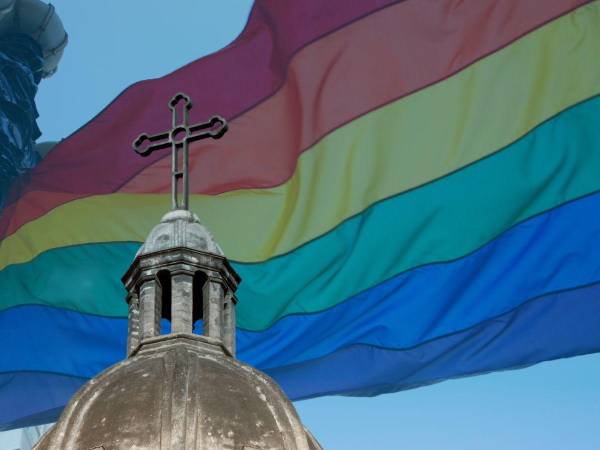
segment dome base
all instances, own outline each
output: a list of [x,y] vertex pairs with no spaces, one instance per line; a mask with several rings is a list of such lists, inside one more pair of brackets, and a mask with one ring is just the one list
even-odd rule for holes
[[221,345],[204,336],[182,334],[164,336],[148,339],[139,346],[135,355],[110,368],[91,380],[74,396],[56,424],[42,439],[35,450],[86,450],[90,449],[123,450],[221,450],[225,449],[286,450],[311,450],[320,448],[302,425],[293,406],[273,380],[263,373],[228,356]]
[[185,333],[175,333],[171,334],[162,335],[142,340],[140,344],[133,351],[129,357],[133,357],[139,354],[144,354],[165,351],[166,348],[175,344],[180,346],[189,347],[194,350],[200,350],[209,354],[215,354],[233,357],[233,356],[220,340],[208,336]]

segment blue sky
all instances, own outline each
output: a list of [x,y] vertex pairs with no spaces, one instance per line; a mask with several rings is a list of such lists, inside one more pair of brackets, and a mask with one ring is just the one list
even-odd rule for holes
[[[379,449],[490,450],[500,449],[531,450],[600,450],[600,355],[591,355],[540,364],[530,368],[450,381],[427,387],[374,398],[329,397],[296,403],[299,414],[327,450]],[[56,140],[67,136],[94,116],[122,90],[135,81],[163,75],[190,61],[219,49],[235,38],[243,28],[252,2],[248,0],[221,0],[217,2],[137,0],[52,0],[70,35],[71,40],[57,74],[41,84],[37,99],[43,140]],[[16,448],[10,436],[0,436],[0,450]]]

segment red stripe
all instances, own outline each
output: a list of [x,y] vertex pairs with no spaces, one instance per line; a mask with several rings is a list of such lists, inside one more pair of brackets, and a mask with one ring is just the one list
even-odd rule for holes
[[[257,0],[245,29],[235,41],[224,49],[194,62],[164,77],[137,83],[128,88],[95,118],[56,147],[28,178],[15,187],[0,220],[0,236],[6,236],[14,209],[14,202],[28,192],[37,191],[72,193],[79,197],[114,192],[142,169],[163,156],[158,154],[143,159],[131,152],[131,141],[141,132],[160,132],[171,124],[166,105],[174,93],[183,90],[195,100],[195,107],[192,111],[192,120],[203,120],[216,113],[232,119],[276,92],[285,79],[286,66],[294,53],[311,42],[351,22],[399,0],[362,0],[358,1],[338,0],[304,0],[300,2],[282,2],[278,0]],[[17,222],[10,230],[59,205],[46,203],[37,215],[16,218]]]
[[[452,0],[414,0],[398,4],[317,41],[297,56],[290,68],[289,80],[277,94],[236,121],[226,140],[203,144],[204,151],[194,153],[193,191],[212,194],[239,188],[272,186],[283,182],[293,173],[298,155],[326,133],[365,112],[441,79],[547,21],[588,1],[582,0],[548,0],[541,12],[536,0],[469,0],[456,7]],[[134,85],[93,121],[62,144],[37,169],[26,191],[45,191],[49,194],[27,194],[16,212],[14,206],[6,211],[0,225],[5,235],[69,199],[123,190],[129,192],[164,192],[168,178],[160,177],[165,160],[144,171],[144,167],[165,156],[158,154],[147,159],[138,158],[130,149],[131,139],[140,131],[156,132],[169,127],[169,116],[164,104],[176,90],[184,90],[197,100],[192,119],[199,120],[217,112],[233,118],[276,89],[281,82],[286,63],[295,51],[314,37],[390,2],[344,2],[344,8],[335,7],[339,0],[323,3],[313,0],[291,4],[273,1],[258,3],[245,30],[236,42],[220,52],[191,64],[168,76]],[[128,185],[122,185],[142,170]],[[101,144],[98,137],[108,136]],[[303,59],[315,63],[309,67]],[[373,65],[379,66],[374,76]]]

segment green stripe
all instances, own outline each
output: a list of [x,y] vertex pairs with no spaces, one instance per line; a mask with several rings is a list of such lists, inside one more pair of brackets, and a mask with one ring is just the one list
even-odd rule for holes
[[[455,259],[473,251],[516,223],[568,201],[600,189],[600,129],[597,119],[600,115],[600,98],[594,98],[562,113],[501,152],[442,179],[407,193],[384,200],[342,224],[329,233],[285,255],[258,264],[234,264],[244,279],[239,294],[239,327],[255,330],[264,329],[280,317],[287,314],[316,312],[332,306],[399,273],[424,264]],[[0,272],[0,289],[12,295],[3,297],[1,308],[27,303],[40,303],[102,315],[126,315],[118,278],[129,264],[138,244],[114,243],[70,247],[46,252],[29,263],[11,266]]]

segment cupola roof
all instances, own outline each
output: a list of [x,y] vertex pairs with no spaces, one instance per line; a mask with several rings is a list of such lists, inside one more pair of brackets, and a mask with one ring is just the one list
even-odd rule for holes
[[177,209],[170,211],[162,217],[161,221],[152,229],[143,245],[139,249],[136,256],[147,254],[170,249],[182,247],[213,254],[224,256],[223,252],[208,229],[201,223],[197,215],[188,210]]

